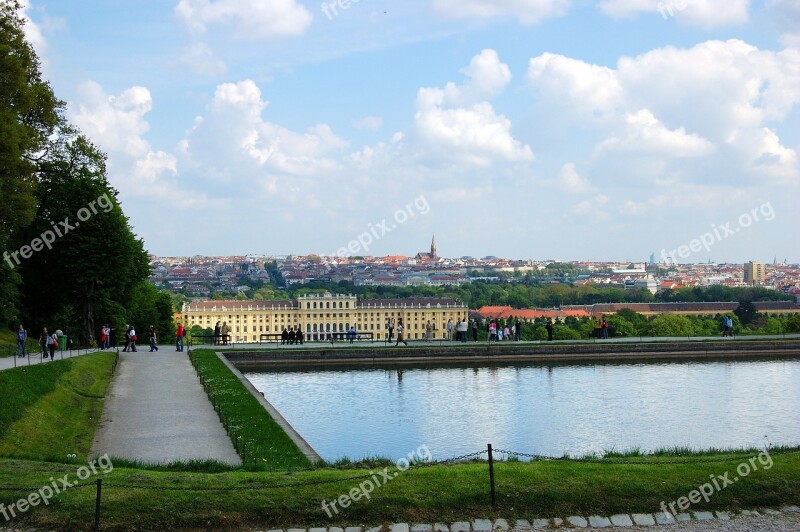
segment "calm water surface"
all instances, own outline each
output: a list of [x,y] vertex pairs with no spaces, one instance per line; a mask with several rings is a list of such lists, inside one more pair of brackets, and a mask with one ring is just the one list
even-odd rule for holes
[[436,459],[477,451],[491,443],[497,448],[541,454],[588,453],[639,448],[644,451],[667,447],[763,447],[766,436],[772,444],[800,444],[800,359],[760,360],[647,363],[544,365],[540,363],[442,366],[429,365],[356,368],[333,366],[318,368],[287,368],[244,372],[252,382],[324,459],[381,455],[399,459],[425,443]]

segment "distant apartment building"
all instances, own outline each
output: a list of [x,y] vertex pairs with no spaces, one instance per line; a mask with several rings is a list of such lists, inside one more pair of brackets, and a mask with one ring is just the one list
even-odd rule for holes
[[190,327],[197,325],[204,328],[213,328],[217,322],[226,323],[230,326],[233,340],[239,342],[258,342],[261,334],[279,333],[286,329],[303,330],[308,341],[328,340],[333,332],[346,332],[352,325],[360,332],[372,332],[377,340],[385,339],[388,333],[386,326],[388,319],[394,319],[396,324],[402,320],[405,338],[410,339],[422,339],[428,320],[434,328],[436,338],[447,338],[446,324],[450,320],[454,323],[468,318],[468,307],[458,299],[425,297],[390,299],[374,299],[360,300],[354,295],[326,293],[301,296],[296,300],[202,301],[185,305],[182,311],[183,322]]
[[764,284],[766,277],[765,263],[753,262],[752,261],[744,264],[744,282],[748,285],[757,285]]

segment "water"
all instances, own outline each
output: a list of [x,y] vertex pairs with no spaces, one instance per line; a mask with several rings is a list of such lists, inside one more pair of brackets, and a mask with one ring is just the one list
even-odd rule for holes
[[789,359],[547,365],[540,363],[393,366],[360,368],[333,366],[318,368],[285,368],[246,372],[247,377],[323,458],[382,456],[397,459],[425,444],[436,460],[480,450],[490,443],[496,448],[551,455],[597,453],[638,449],[644,451],[679,446],[694,448],[763,447],[767,439],[772,444],[799,444],[800,436],[800,359]]

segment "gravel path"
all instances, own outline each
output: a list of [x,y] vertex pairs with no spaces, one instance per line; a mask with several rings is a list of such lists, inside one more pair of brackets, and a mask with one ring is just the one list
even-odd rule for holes
[[120,362],[106,399],[103,416],[92,449],[92,455],[99,456],[107,453],[112,457],[123,457],[151,463],[212,459],[239,466],[241,461],[205,393],[185,352],[178,352],[165,346],[154,354],[145,349],[134,352],[120,353]]

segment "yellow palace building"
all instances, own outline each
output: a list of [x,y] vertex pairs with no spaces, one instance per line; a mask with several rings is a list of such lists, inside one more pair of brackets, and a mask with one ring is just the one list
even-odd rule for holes
[[184,323],[189,327],[197,326],[213,329],[217,322],[228,324],[233,342],[258,342],[261,334],[275,334],[287,329],[303,330],[307,341],[330,339],[330,332],[347,332],[352,324],[358,332],[373,332],[375,339],[384,339],[388,336],[387,322],[392,318],[395,323],[395,338],[397,333],[396,324],[402,321],[406,339],[420,339],[424,337],[426,325],[429,320],[435,331],[435,338],[446,338],[448,319],[454,324],[468,318],[468,307],[458,299],[423,297],[396,299],[375,299],[359,300],[355,295],[325,293],[301,296],[297,300],[199,301],[184,305],[182,316]]

